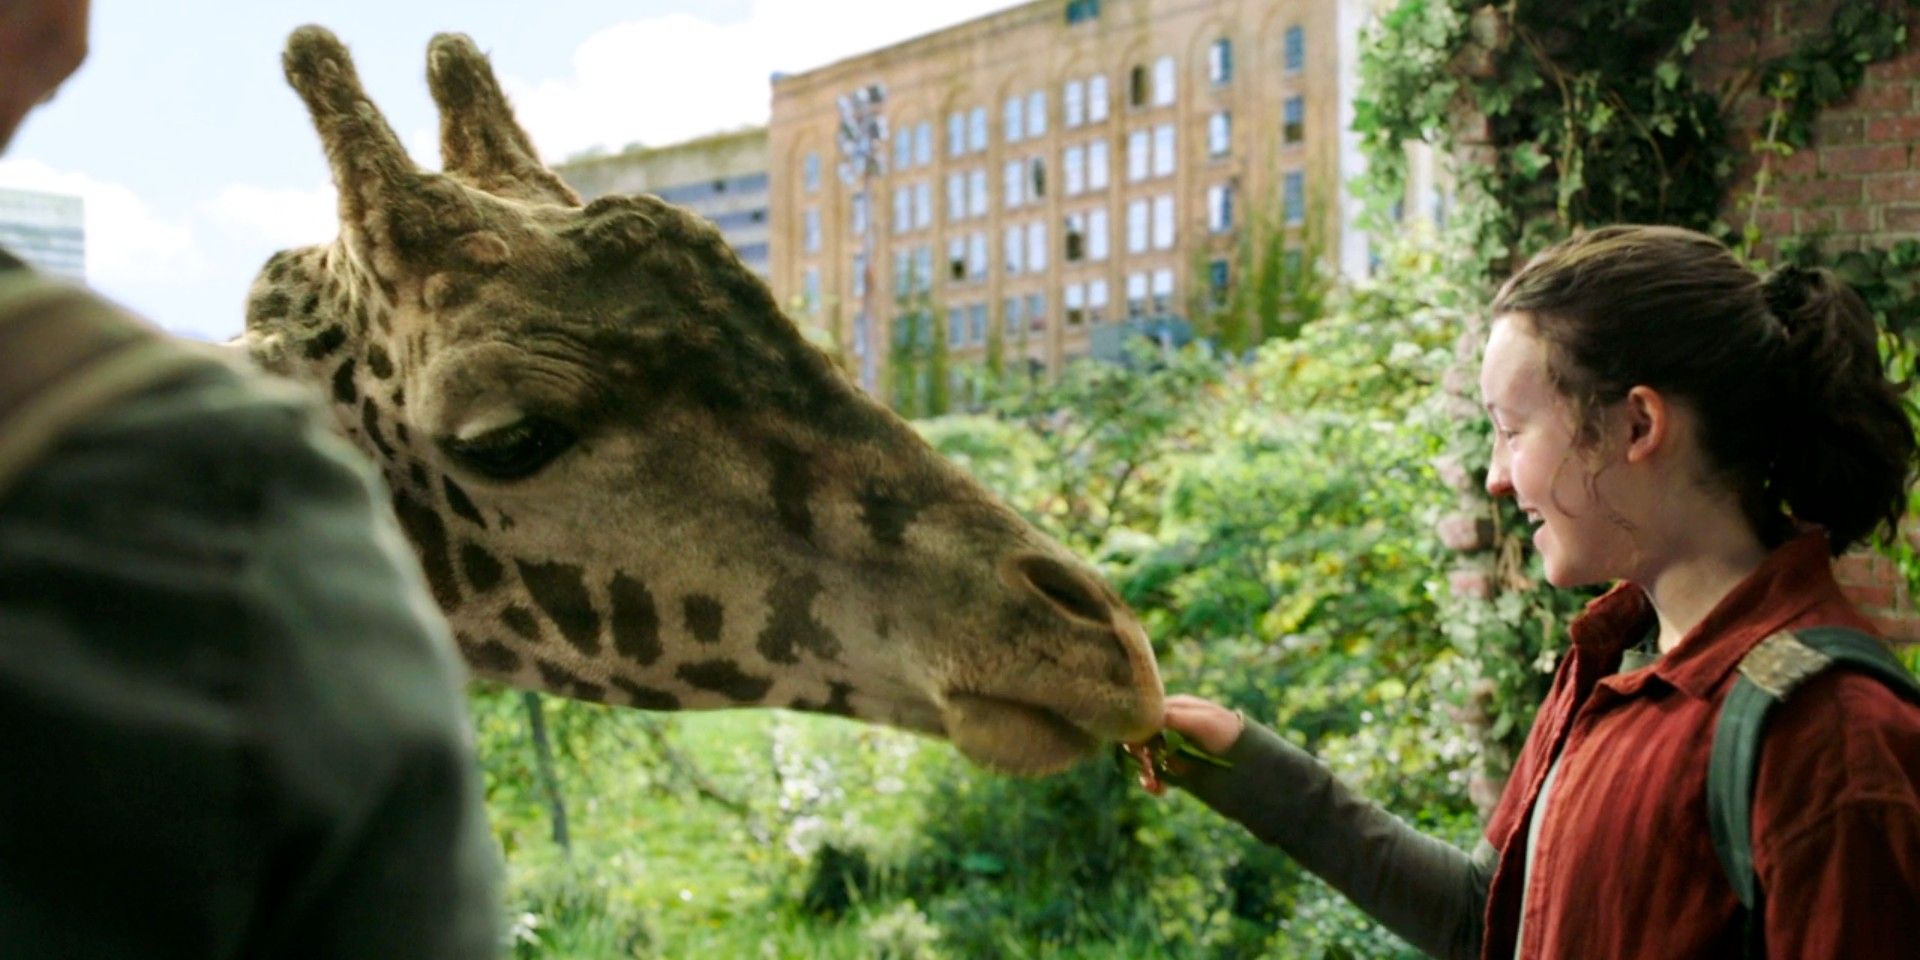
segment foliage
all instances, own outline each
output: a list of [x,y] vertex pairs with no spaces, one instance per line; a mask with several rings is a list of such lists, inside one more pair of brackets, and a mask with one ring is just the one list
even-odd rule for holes
[[[1813,35],[1787,55],[1766,64],[1761,72],[1760,87],[1787,103],[1785,120],[1777,134],[1780,140],[1797,148],[1811,144],[1819,112],[1850,97],[1863,81],[1868,65],[1891,58],[1904,50],[1907,37],[1906,10],[1892,9],[1869,0],[1854,0],[1837,4],[1826,31]],[[1908,10],[1920,7],[1920,0],[1903,0]]]

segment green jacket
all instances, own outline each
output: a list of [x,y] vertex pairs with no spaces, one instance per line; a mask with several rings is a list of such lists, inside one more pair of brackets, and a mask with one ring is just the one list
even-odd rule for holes
[[0,487],[0,951],[4,956],[114,958],[480,958],[499,954],[498,852],[486,828],[453,646],[367,464],[323,425],[316,406],[297,391],[210,359],[194,361],[73,426]]

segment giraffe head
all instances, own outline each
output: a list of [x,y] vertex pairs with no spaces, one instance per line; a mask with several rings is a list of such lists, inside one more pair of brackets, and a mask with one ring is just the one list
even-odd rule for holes
[[442,174],[419,170],[362,89],[346,50],[327,30],[305,26],[289,38],[283,64],[319,132],[339,192],[340,233],[330,245],[280,252],[266,263],[249,296],[246,343],[264,366],[316,384],[329,394],[342,429],[375,460],[465,656],[477,674],[573,697],[664,710],[760,705],[837,713],[943,736],[986,767],[1025,774],[1055,771],[1106,740],[1140,738],[1158,726],[1162,693],[1152,653],[1140,625],[1098,577],[931,449],[907,424],[857,391],[799,332],[708,223],[649,196],[609,197],[586,204],[538,160],[482,56],[464,35],[437,35],[428,48],[428,80],[441,114]]

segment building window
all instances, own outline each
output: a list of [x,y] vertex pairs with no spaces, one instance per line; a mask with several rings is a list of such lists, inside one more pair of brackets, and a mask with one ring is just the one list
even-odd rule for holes
[[1305,40],[1303,27],[1295,25],[1286,29],[1284,36],[1284,68],[1286,73],[1293,74],[1303,72],[1305,63]]
[[931,291],[934,276],[932,259],[933,249],[932,244],[925,244],[914,248],[913,275],[917,284],[916,293],[927,293]]
[[968,279],[985,279],[989,268],[987,233],[983,232],[975,232],[968,237]]
[[913,293],[912,261],[910,252],[904,249],[895,251],[893,255],[893,263],[894,293],[896,300],[903,299]]
[[1209,187],[1207,197],[1209,231],[1216,234],[1228,232],[1233,228],[1233,213],[1234,191],[1231,184],[1220,184]]
[[1148,201],[1140,199],[1129,202],[1127,210],[1127,252],[1131,254],[1144,253],[1148,247],[1150,223],[1150,210]]
[[1080,284],[1069,284],[1063,290],[1063,311],[1065,324],[1070,327],[1082,326],[1085,321],[1085,287]]
[[971,151],[976,152],[987,150],[989,136],[987,107],[981,106],[973,108],[969,115],[968,132],[968,145]]
[[947,254],[949,273],[949,279],[955,281],[963,281],[967,279],[967,259],[966,238],[962,236],[949,237]]
[[802,296],[802,312],[810,316],[817,312],[820,302],[821,276],[819,268],[809,267],[803,273]]
[[947,136],[949,149],[948,153],[949,157],[958,157],[964,155],[966,151],[966,124],[965,115],[959,111],[949,114]]
[[965,318],[962,308],[956,308],[948,309],[947,316],[947,342],[950,349],[959,347],[963,345],[966,331]]
[[1019,225],[1004,227],[1003,238],[1003,258],[1006,274],[1011,277],[1020,275],[1024,268],[1024,233]]
[[968,176],[968,212],[970,216],[985,216],[988,211],[988,173],[984,167],[972,170]]
[[1212,259],[1208,265],[1209,291],[1212,302],[1220,305],[1226,301],[1229,282],[1229,262],[1224,259]]
[[894,161],[893,168],[895,172],[905,171],[912,168],[912,139],[910,130],[903,129],[898,137],[893,140],[894,152]]
[[821,184],[821,159],[817,152],[808,152],[803,159],[803,179],[805,191],[809,193],[817,192]]
[[1149,285],[1148,276],[1144,273],[1133,273],[1128,275],[1126,282],[1127,310],[1129,318],[1139,318],[1145,314],[1147,303]]
[[1222,110],[1214,113],[1209,117],[1208,132],[1208,146],[1209,156],[1217,158],[1227,156],[1231,150],[1231,115],[1229,111]]
[[986,334],[987,318],[987,307],[985,303],[978,303],[968,306],[969,328],[969,338],[972,343],[984,343]]
[[864,192],[853,196],[850,212],[850,231],[856,237],[865,235],[868,227],[870,199]]
[[1086,22],[1096,19],[1100,13],[1100,0],[1068,0],[1066,11],[1066,21],[1070,25]]
[[1063,260],[1070,263],[1083,261],[1086,252],[1085,217],[1081,214],[1068,214],[1063,221]]
[[1108,116],[1108,83],[1105,75],[1094,75],[1087,80],[1087,120],[1091,123],[1104,121]]
[[1173,175],[1175,168],[1175,127],[1171,124],[1162,124],[1154,129],[1153,136],[1152,175],[1156,177]]
[[1006,161],[1003,167],[1003,209],[1017,209],[1024,201],[1024,192],[1025,170],[1021,160]]
[[1152,308],[1156,314],[1166,314],[1170,312],[1174,296],[1175,287],[1173,269],[1164,268],[1153,272],[1151,284],[1152,288]]
[[1089,190],[1098,190],[1106,188],[1109,184],[1109,146],[1105,139],[1088,144],[1088,174],[1087,181]]
[[856,254],[852,261],[852,295],[855,300],[862,300],[866,294],[868,281],[867,270],[867,257],[863,254]]
[[1109,255],[1109,213],[1103,206],[1090,211],[1087,218],[1087,251],[1088,259],[1098,262],[1107,260]]
[[1285,224],[1290,225],[1299,225],[1305,222],[1304,172],[1299,171],[1286,172],[1283,179],[1284,211]]
[[819,253],[822,243],[821,218],[818,208],[808,208],[803,213],[803,253]]
[[1032,330],[1041,331],[1046,328],[1046,299],[1044,294],[1032,294],[1027,297],[1026,310],[1028,324]]
[[952,222],[962,220],[966,214],[966,178],[964,173],[955,171],[947,175],[947,221]]
[[1047,130],[1047,109],[1046,94],[1044,90],[1036,90],[1029,93],[1026,110],[1026,135],[1030,138],[1045,136]]
[[1029,165],[1031,185],[1031,196],[1037,199],[1046,196],[1046,170],[1044,157],[1035,157],[1030,160]]
[[1127,152],[1128,182],[1136,182],[1146,179],[1150,165],[1150,156],[1151,134],[1147,129],[1130,131],[1127,142]]
[[1173,195],[1164,195],[1154,198],[1152,216],[1153,248],[1157,250],[1169,250],[1175,245],[1175,208]]
[[1129,72],[1128,106],[1134,108],[1144,107],[1148,101],[1148,85],[1149,79],[1148,68],[1144,65],[1134,65]]
[[911,229],[912,208],[911,189],[905,185],[894,188],[892,204],[892,215],[893,233],[898,234],[904,234]]
[[926,181],[922,181],[913,185],[913,221],[915,229],[920,229],[930,227],[932,219],[931,184]]
[[1108,305],[1108,285],[1105,279],[1097,279],[1090,282],[1087,289],[1087,306],[1088,322],[1099,324],[1104,318],[1105,309]]
[[1295,96],[1287,99],[1283,105],[1283,144],[1289,146],[1300,145],[1304,140],[1304,120],[1305,106],[1303,97]]
[[1155,106],[1166,106],[1175,103],[1175,85],[1176,75],[1174,58],[1170,56],[1163,56],[1154,63],[1153,90],[1153,102]]
[[913,130],[914,154],[915,164],[919,166],[929,165],[932,161],[932,143],[931,122],[922,121]]
[[1208,74],[1211,84],[1217,87],[1231,83],[1233,74],[1232,42],[1227,38],[1218,38],[1209,46]]
[[1003,302],[1002,329],[1004,334],[1012,334],[1017,331],[1024,331],[1024,318],[1023,301],[1018,297],[1006,297]]
[[1068,80],[1063,86],[1063,126],[1068,129],[1076,129],[1085,122],[1086,88],[1084,80]]
[[1029,268],[1032,272],[1038,273],[1046,271],[1048,259],[1047,254],[1046,227],[1045,222],[1032,222],[1026,226],[1027,240],[1027,260]]
[[1016,143],[1022,138],[1024,129],[1023,112],[1023,102],[1020,97],[1014,96],[1006,100],[1004,106],[1004,133],[1005,141],[1009,143]]
[[1072,146],[1064,149],[1062,158],[1063,162],[1064,195],[1070,197],[1077,196],[1086,190],[1085,166],[1085,148],[1081,146]]

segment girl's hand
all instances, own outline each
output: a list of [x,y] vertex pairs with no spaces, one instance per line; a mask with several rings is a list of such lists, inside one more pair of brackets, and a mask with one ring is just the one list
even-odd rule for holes
[[1245,722],[1241,714],[1199,697],[1181,694],[1167,697],[1163,725],[1182,734],[1203,750],[1216,755],[1226,753],[1243,731]]

